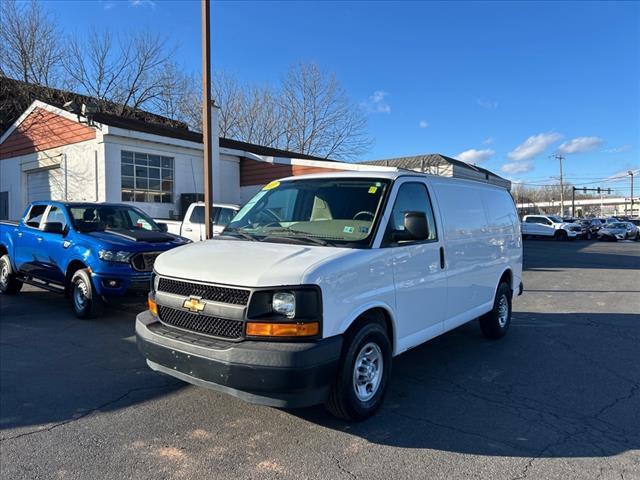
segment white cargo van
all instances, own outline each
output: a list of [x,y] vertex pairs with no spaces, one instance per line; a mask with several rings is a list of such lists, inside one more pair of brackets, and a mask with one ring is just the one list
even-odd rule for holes
[[157,258],[148,311],[139,314],[136,322],[137,342],[151,369],[257,403],[281,407],[299,407],[324,402],[333,414],[353,421],[369,417],[381,405],[389,379],[393,357],[478,317],[483,334],[490,338],[502,338],[510,326],[512,298],[522,292],[522,246],[520,226],[513,201],[505,189],[483,183],[404,172],[351,172],[293,177],[269,183],[242,208],[219,238],[170,250]]

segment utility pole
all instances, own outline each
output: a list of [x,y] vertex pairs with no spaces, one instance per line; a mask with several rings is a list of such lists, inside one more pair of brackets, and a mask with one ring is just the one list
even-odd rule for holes
[[213,197],[211,173],[212,163],[212,148],[210,134],[212,114],[211,111],[211,57],[210,34],[210,4],[209,0],[201,0],[201,25],[202,59],[202,89],[203,129],[204,185],[204,196],[205,210],[204,214],[205,228],[205,235],[207,239],[211,239],[213,235],[212,220],[212,203]]
[[560,170],[560,204],[561,208],[560,213],[560,217],[564,217],[564,195],[563,172],[563,161],[565,157],[559,154],[555,154],[551,157],[559,160]]
[[631,196],[631,212],[630,216],[633,217],[634,207],[634,191],[633,193],[634,184],[633,179],[634,181],[634,172],[630,170],[628,173],[630,176],[631,184],[631,188],[630,192]]

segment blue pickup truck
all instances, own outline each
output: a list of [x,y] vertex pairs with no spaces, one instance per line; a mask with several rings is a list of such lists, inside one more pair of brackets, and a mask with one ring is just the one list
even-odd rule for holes
[[5,294],[17,294],[25,283],[65,294],[70,298],[75,314],[80,318],[91,318],[99,315],[107,299],[135,293],[149,291],[154,261],[158,254],[191,241],[166,232],[166,227],[157,225],[146,213],[130,205],[99,203],[79,203],[42,201],[30,204],[19,222],[0,222],[0,293]]

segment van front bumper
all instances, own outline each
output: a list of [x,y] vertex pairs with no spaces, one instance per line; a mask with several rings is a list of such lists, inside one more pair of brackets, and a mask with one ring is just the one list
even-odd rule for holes
[[138,347],[153,370],[170,375],[186,382],[232,395],[252,403],[278,407],[298,408],[322,403],[327,398],[330,386],[336,374],[342,347],[342,335],[313,342],[281,342],[245,341],[236,343],[218,340],[165,327],[150,312],[146,311],[136,317],[136,335]]

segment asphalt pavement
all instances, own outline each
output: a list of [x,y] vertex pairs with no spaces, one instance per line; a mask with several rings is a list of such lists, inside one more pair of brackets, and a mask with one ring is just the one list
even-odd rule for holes
[[350,424],[332,418],[320,407],[290,411],[252,405],[226,395],[188,385],[150,371],[137,351],[133,331],[135,312],[145,307],[139,302],[111,308],[105,317],[91,321],[76,320],[63,297],[29,287],[17,297],[0,296],[0,476],[4,479],[92,479],[357,478],[368,479],[413,478],[445,479],[472,478],[513,479],[640,479],[640,243],[526,241],[525,250],[524,294],[514,304],[514,319],[508,336],[499,342],[483,339],[475,321],[395,358],[389,393],[380,413],[364,423]]

